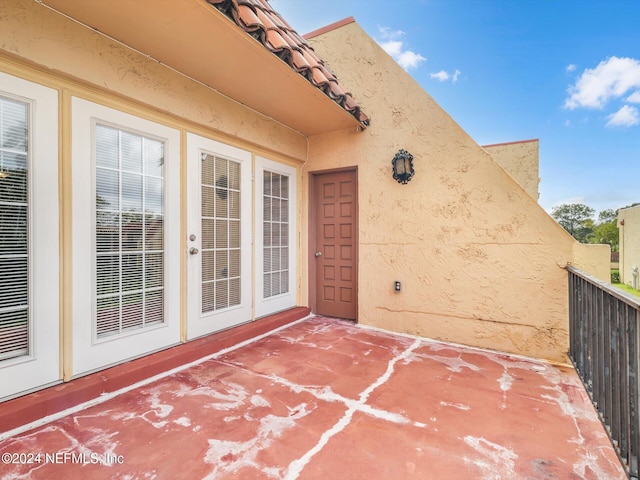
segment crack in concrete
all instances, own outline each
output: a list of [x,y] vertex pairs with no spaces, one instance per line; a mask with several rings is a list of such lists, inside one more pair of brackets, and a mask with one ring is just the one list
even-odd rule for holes
[[409,347],[389,361],[386,372],[360,394],[358,400],[354,402],[350,401],[350,406],[341,419],[328,430],[325,431],[316,445],[309,450],[304,455],[290,463],[285,476],[285,480],[292,480],[297,478],[312,458],[321,451],[331,438],[345,429],[350,424],[354,414],[359,411],[364,413],[368,413],[364,408],[369,396],[374,390],[388,381],[394,371],[395,364],[399,361],[408,359],[412,352],[421,345],[421,341],[417,338]]

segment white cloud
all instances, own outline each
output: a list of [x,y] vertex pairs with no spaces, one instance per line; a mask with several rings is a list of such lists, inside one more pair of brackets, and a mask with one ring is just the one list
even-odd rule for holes
[[430,78],[438,80],[442,82],[446,81],[449,79],[449,75],[446,71],[442,70],[441,71],[434,73],[430,73]]
[[380,46],[390,55],[394,58],[398,56],[402,53],[403,41],[398,41],[393,40],[389,41],[380,43]]
[[566,67],[566,71],[568,72],[572,72],[576,70],[577,66],[574,64],[570,64]]
[[414,69],[418,67],[421,62],[426,61],[426,58],[419,54],[409,50],[401,52],[396,59],[399,64],[406,70]]
[[457,82],[459,77],[461,73],[457,68],[452,75],[444,70],[434,73],[430,73],[430,78],[443,82],[447,81],[450,79],[452,83]]
[[616,112],[608,116],[608,121],[606,126],[610,127],[621,126],[625,127],[634,126],[640,124],[640,115],[637,108],[628,105],[624,105]]
[[423,62],[427,60],[425,57],[418,53],[406,48],[405,43],[400,38],[406,34],[401,30],[393,31],[387,27],[379,27],[379,29],[382,39],[377,43],[406,70],[415,69]]
[[640,90],[638,90],[634,92],[628,97],[627,97],[626,101],[632,103],[640,103]]
[[622,97],[631,90],[640,89],[640,61],[632,58],[621,58],[613,56],[601,62],[593,69],[585,69],[576,82],[568,90],[569,96],[566,100],[564,106],[572,110],[579,107],[596,108],[603,108],[610,100]]

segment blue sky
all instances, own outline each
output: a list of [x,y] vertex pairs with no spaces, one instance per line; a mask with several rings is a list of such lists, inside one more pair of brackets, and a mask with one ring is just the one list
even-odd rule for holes
[[549,211],[561,203],[584,203],[597,210],[622,207],[640,201],[640,22],[640,0],[270,0],[271,4],[299,33],[303,34],[350,16],[394,57],[453,118],[481,145],[538,138],[540,142],[540,204]]

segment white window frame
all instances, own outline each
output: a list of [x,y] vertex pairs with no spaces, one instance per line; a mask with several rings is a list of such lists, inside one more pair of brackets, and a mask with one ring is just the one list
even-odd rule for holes
[[[297,289],[296,278],[296,261],[297,245],[296,210],[297,188],[296,177],[297,173],[296,168],[261,157],[256,155],[255,164],[256,179],[255,184],[255,279],[256,286],[255,293],[256,298],[255,313],[256,318],[279,312],[296,306],[296,293]],[[264,185],[263,181],[265,170],[289,177],[289,291],[275,296],[264,298],[264,232],[263,225]]]
[[29,147],[28,159],[29,185],[28,190],[29,214],[29,268],[29,354],[0,362],[0,399],[55,383],[61,379],[60,352],[60,274],[58,162],[58,92],[50,88],[0,72],[0,95],[29,104]]
[[[72,97],[72,196],[73,292],[72,312],[73,322],[73,375],[84,374],[179,343],[180,339],[180,131],[173,128],[76,97]],[[106,125],[152,138],[162,139],[164,146],[164,323],[97,340],[95,329],[96,309],[96,292],[95,271],[96,267],[95,146],[95,123]]]

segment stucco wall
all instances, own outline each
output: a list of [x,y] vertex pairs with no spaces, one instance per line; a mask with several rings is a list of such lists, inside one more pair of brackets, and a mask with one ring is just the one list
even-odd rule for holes
[[[618,225],[620,236],[620,270],[621,282],[632,286],[634,285],[633,268],[637,266],[640,270],[640,206],[624,209],[618,211]],[[640,276],[636,280],[636,287],[640,289]]]
[[[575,243],[497,163],[483,150],[389,57],[355,23],[316,38],[313,43],[372,118],[372,125],[363,133],[352,130],[309,138],[309,159],[304,168],[298,195],[308,190],[308,172],[356,165],[359,171],[360,237],[359,258],[359,319],[361,323],[457,342],[562,361],[567,345],[567,296],[565,264],[572,263],[580,268]],[[83,27],[30,0],[6,0],[0,3],[0,69],[52,86],[61,92],[61,127],[67,126],[69,94],[86,97],[257,152],[267,152],[289,162],[307,157],[307,139],[295,131],[254,112],[148,58]],[[404,187],[391,179],[390,160],[400,147],[415,155],[416,177]],[[298,207],[302,238],[299,277],[303,293],[308,291],[307,261],[308,205],[301,201]],[[587,254],[581,258],[589,274],[597,256]],[[62,201],[63,211],[70,195],[70,185],[63,181]],[[61,156],[63,178],[67,173],[68,153],[63,145]],[[403,281],[403,291],[397,295],[391,290],[394,279]],[[301,293],[299,304],[306,305],[309,297]],[[63,242],[67,261],[70,257],[69,244]]]
[[502,168],[503,167],[532,198],[537,201],[539,197],[539,193],[538,188],[540,180],[539,175],[539,139],[482,146]]
[[[575,241],[547,214],[527,192],[453,121],[423,89],[354,22],[312,39],[312,45],[349,88],[371,118],[371,126],[364,132],[348,131],[310,138],[310,158],[304,168],[304,182],[308,184],[308,172],[339,167],[357,166],[359,182],[359,323],[460,343],[564,362],[568,345],[567,274],[563,267],[570,263],[578,266]],[[415,177],[405,187],[392,180],[390,160],[401,147],[414,154]],[[587,269],[600,261],[609,264],[605,249],[595,248],[588,255]],[[403,281],[403,292],[393,293],[393,280]]]
[[578,242],[574,242],[572,265],[607,283],[611,283],[611,273],[612,263],[610,262],[611,256],[611,247],[607,244],[583,244]]
[[[165,66],[84,27],[52,11],[33,0],[3,0],[0,4],[0,71],[56,90],[58,94],[59,151],[56,158],[60,175],[60,239],[61,329],[63,340],[61,347],[61,373],[66,381],[76,373],[72,369],[73,300],[78,296],[72,281],[72,268],[77,260],[76,246],[72,245],[72,226],[77,219],[73,217],[71,200],[78,187],[72,180],[72,119],[71,98],[77,97],[174,128],[181,132],[179,196],[181,251],[186,252],[187,226],[186,195],[187,188],[186,149],[186,132],[190,132],[228,144],[295,168],[299,176],[300,166],[307,154],[307,140],[305,136],[218,93],[214,90],[182,75]],[[176,276],[180,277],[180,298],[170,299],[181,304],[182,340],[186,339],[187,258],[183,258]],[[300,259],[296,258],[297,283],[305,271],[300,266]],[[300,182],[296,181],[296,198],[302,197]],[[252,235],[251,229],[242,235]]]
[[306,155],[306,140],[304,136],[219,94],[214,90],[192,80],[141,54],[109,39],[56,13],[32,0],[3,0],[0,4],[0,52],[27,60],[54,73],[81,80],[103,91],[109,91],[130,99],[152,106],[154,110],[166,112],[232,137],[299,159],[304,159]]

